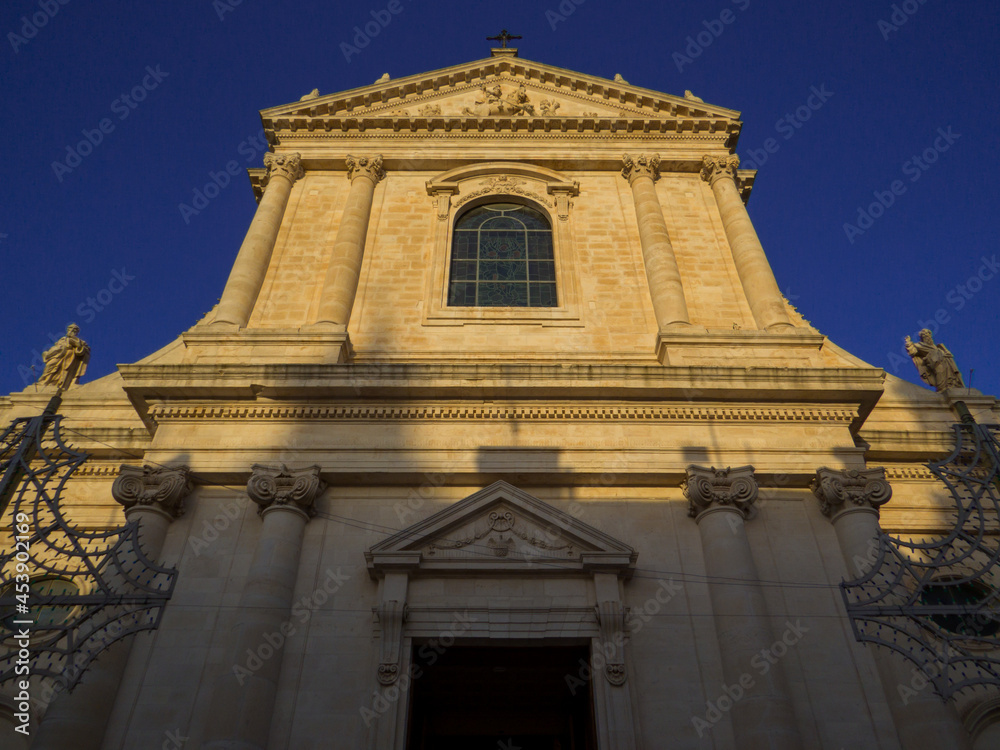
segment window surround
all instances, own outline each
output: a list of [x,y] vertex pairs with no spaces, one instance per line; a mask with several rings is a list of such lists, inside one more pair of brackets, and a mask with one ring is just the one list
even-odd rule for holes
[[[528,324],[581,327],[579,283],[573,249],[572,205],[570,198],[579,194],[579,184],[550,169],[514,162],[491,162],[460,167],[443,173],[425,183],[429,195],[436,199],[437,214],[424,305],[423,325],[460,326],[470,324]],[[477,206],[500,201],[521,204],[539,211],[549,220],[552,230],[558,307],[466,307],[448,306],[448,278],[454,229],[458,215]]]

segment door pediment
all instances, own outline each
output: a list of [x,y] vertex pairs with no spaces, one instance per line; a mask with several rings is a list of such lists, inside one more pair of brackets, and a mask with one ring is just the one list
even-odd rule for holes
[[485,573],[525,573],[562,575],[578,573],[610,572],[627,579],[634,568],[637,554],[632,548],[574,517],[503,481],[499,481],[370,548],[366,553],[370,576],[377,578],[393,570],[411,574],[474,571]]

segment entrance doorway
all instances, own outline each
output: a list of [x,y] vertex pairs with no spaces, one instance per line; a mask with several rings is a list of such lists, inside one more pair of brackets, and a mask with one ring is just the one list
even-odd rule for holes
[[580,686],[581,659],[584,665],[589,661],[589,648],[584,646],[492,647],[450,647],[440,654],[428,645],[414,645],[413,663],[421,672],[412,682],[407,750],[504,750],[511,747],[526,750],[596,750],[590,681]]

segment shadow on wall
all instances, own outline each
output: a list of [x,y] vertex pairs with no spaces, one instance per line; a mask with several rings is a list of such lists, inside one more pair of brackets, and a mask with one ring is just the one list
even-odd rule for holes
[[516,486],[547,484],[563,484],[565,480],[565,470],[561,465],[561,449],[540,448],[516,446],[480,446],[477,450],[476,466],[477,474],[472,483],[486,486],[498,480],[504,480]]

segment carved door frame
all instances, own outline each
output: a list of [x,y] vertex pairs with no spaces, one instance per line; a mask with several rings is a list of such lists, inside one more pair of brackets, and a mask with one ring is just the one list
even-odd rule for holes
[[[379,658],[371,676],[373,701],[366,718],[369,750],[405,750],[413,666],[413,642],[437,637],[450,643],[542,638],[560,642],[590,640],[590,666],[601,673],[591,675],[594,717],[599,750],[635,750],[637,737],[625,645],[626,636],[622,586],[634,570],[637,554],[632,548],[507,483],[499,481],[369,549],[366,554],[370,576],[379,581],[378,604],[375,611]],[[409,600],[410,582],[416,578],[453,578],[457,576],[485,576],[514,581],[521,576],[578,580],[578,588],[589,591],[588,606],[505,609],[469,607],[462,616],[452,609]],[[547,545],[564,555],[556,563],[542,564],[533,555],[549,539],[563,543]],[[464,550],[474,545],[493,554],[466,554]],[[455,530],[466,528],[465,537],[455,540]],[[545,529],[545,539],[539,537],[538,529]],[[480,530],[470,536],[469,527]]]

